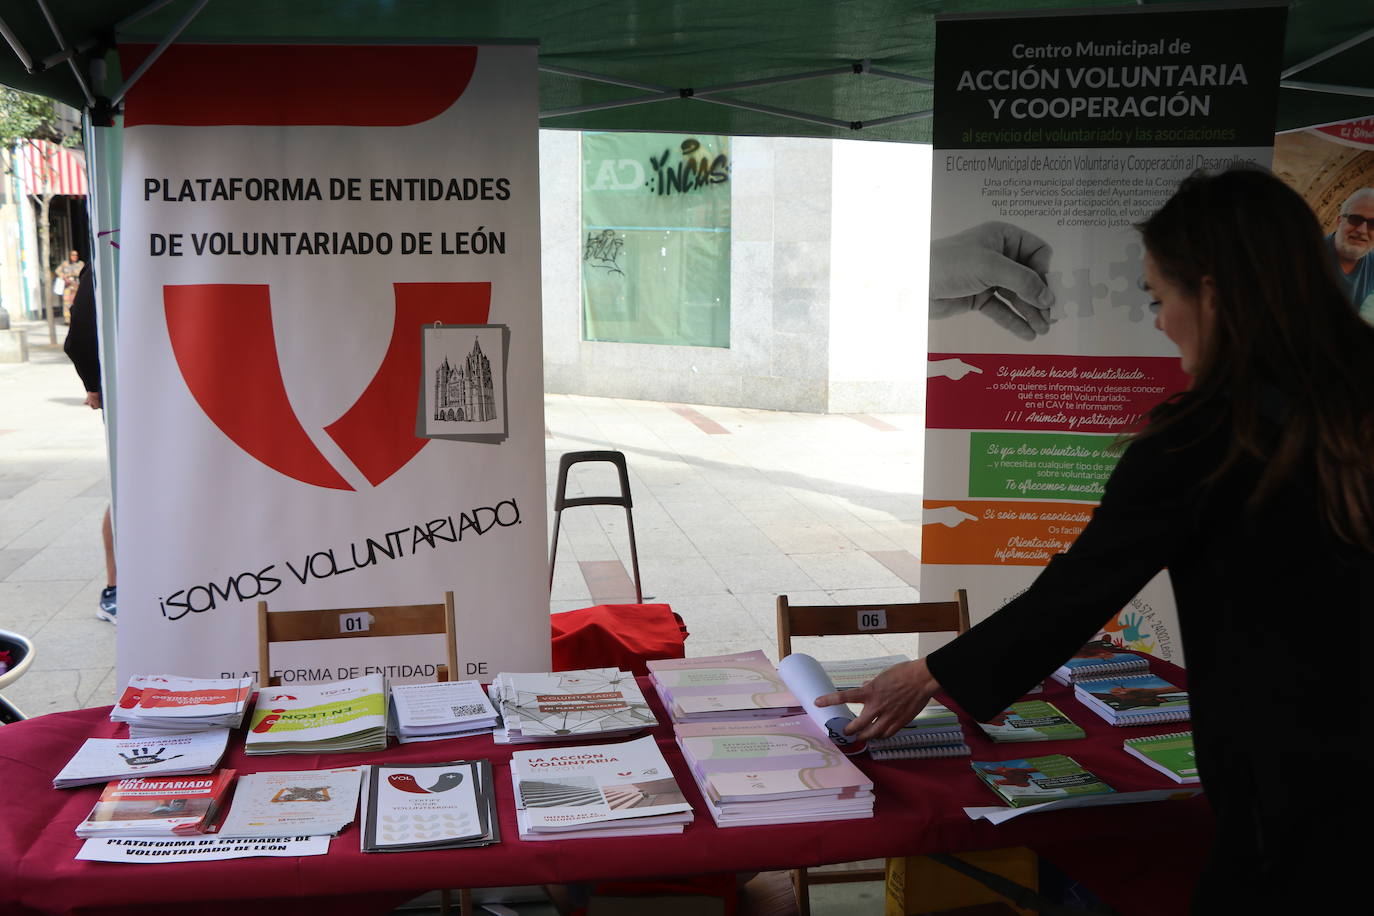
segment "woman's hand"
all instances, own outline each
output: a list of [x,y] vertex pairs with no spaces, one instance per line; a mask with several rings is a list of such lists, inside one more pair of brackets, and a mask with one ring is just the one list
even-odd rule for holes
[[816,706],[828,706],[849,703],[863,704],[863,710],[845,729],[846,734],[855,735],[864,741],[889,737],[911,722],[940,688],[922,658],[892,666],[861,687],[838,691],[815,699]]

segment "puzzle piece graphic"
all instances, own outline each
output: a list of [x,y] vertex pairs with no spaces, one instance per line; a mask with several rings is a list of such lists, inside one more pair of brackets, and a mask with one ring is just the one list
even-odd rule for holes
[[1150,295],[1140,287],[1143,270],[1142,249],[1140,245],[1133,243],[1126,247],[1123,260],[1108,263],[1110,275],[1112,281],[1110,293],[1111,303],[1114,307],[1129,308],[1128,320],[1139,323],[1147,318]]
[[1064,273],[1060,271],[1050,271],[1047,276],[1048,283],[1055,296],[1056,306],[1051,312],[1052,317],[1056,317],[1055,312],[1061,308],[1067,309],[1067,305],[1071,302],[1077,305],[1077,317],[1091,317],[1094,313],[1094,301],[1106,298],[1110,289],[1104,284],[1091,282],[1089,269],[1079,268],[1071,272],[1075,284],[1071,287],[1064,282]]

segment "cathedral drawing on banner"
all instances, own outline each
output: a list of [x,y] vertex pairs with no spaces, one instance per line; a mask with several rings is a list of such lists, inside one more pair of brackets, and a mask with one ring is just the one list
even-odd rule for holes
[[496,419],[495,391],[489,358],[482,352],[479,341],[474,340],[474,347],[459,366],[452,366],[447,357],[437,369],[435,378],[434,421],[482,422]]

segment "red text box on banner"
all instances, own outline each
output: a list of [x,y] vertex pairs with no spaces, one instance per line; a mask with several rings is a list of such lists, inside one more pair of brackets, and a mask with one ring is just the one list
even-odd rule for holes
[[1135,429],[1145,414],[1168,395],[1188,388],[1189,380],[1175,357],[931,353],[927,393],[927,427],[934,429],[1003,429],[1068,431],[1119,434]]

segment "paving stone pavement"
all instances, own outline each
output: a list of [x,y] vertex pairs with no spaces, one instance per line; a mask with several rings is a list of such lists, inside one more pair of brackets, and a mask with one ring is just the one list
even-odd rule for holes
[[[914,571],[918,551],[923,418],[918,414],[820,415],[565,395],[545,396],[547,477],[551,507],[560,455],[568,451],[612,448],[627,455],[644,600],[667,603],[687,621],[689,656],[759,649],[776,656],[774,609],[778,593],[805,604],[917,601]],[[33,321],[29,363],[0,364],[0,627],[32,638],[37,649],[31,670],[5,690],[5,697],[30,716],[114,701],[115,628],[95,617],[97,596],[105,581],[99,522],[110,497],[102,415],[84,406],[81,383],[59,347],[47,345],[46,327]],[[564,511],[550,606],[553,612],[634,598],[624,511],[617,507],[580,507]],[[826,658],[915,652],[914,637],[861,636],[842,639],[798,641],[797,648]],[[569,496],[617,492],[614,471],[605,463],[577,465],[569,482]]]

